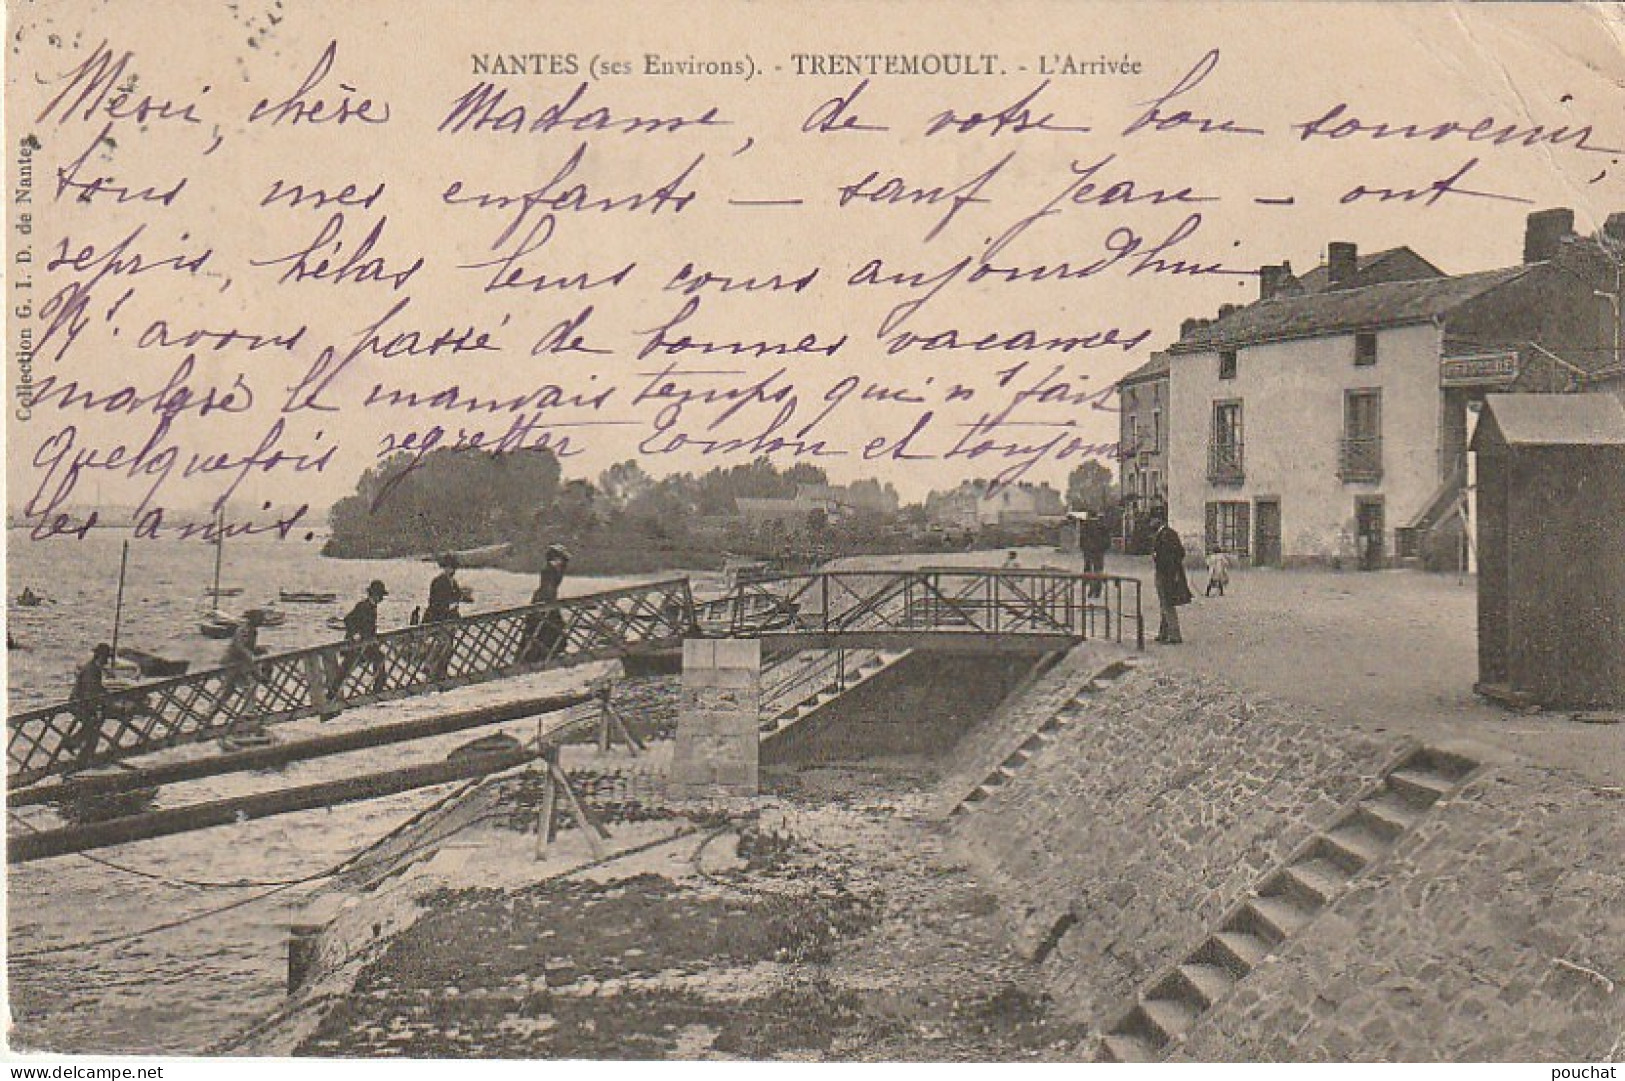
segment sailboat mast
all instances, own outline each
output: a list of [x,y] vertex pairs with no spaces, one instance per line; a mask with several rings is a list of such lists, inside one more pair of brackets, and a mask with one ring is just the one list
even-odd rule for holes
[[115,619],[112,635],[112,645],[113,657],[116,661],[121,626],[122,602],[124,594],[129,546],[129,540],[122,542],[121,559],[115,609]]
[[220,586],[222,566],[224,533],[223,528],[223,509],[217,512],[217,525],[215,541],[216,553],[214,569],[213,587],[211,593],[214,602],[217,607],[219,603]]

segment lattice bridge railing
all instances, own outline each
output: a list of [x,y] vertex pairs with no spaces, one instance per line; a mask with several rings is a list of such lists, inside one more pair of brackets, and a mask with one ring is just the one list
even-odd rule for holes
[[[78,764],[104,763],[160,748],[210,739],[252,724],[268,724],[337,711],[352,706],[518,675],[539,669],[622,655],[633,647],[676,643],[692,630],[693,602],[687,579],[675,579],[387,632],[369,642],[329,644],[262,657],[252,666],[212,669],[110,692],[94,707],[67,701],[8,716],[8,777],[12,787],[28,785]],[[75,741],[88,707],[99,710],[101,732],[97,753],[80,763]]]

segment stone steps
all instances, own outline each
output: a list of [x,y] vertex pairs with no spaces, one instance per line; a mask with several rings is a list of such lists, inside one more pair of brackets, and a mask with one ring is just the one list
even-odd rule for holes
[[832,684],[826,684],[790,706],[762,720],[759,727],[764,739],[783,731],[814,713],[824,706],[889,668],[907,655],[909,651],[879,651],[853,664],[848,670],[845,688]]
[[1069,724],[1088,711],[1088,696],[1107,690],[1135,667],[1132,661],[1114,661],[1095,674],[1058,710],[1047,718],[980,780],[949,804],[945,817],[949,818],[967,813],[973,805],[987,798],[996,789],[1011,779],[1028,760]]
[[1154,980],[1106,1032],[1097,1047],[1096,1062],[1157,1061],[1232,988],[1336,901],[1354,878],[1384,858],[1398,840],[1440,800],[1456,792],[1476,765],[1460,756],[1423,748],[1400,761],[1328,828],[1314,836],[1281,865],[1265,875],[1252,892],[1226,915],[1216,930],[1185,958]]

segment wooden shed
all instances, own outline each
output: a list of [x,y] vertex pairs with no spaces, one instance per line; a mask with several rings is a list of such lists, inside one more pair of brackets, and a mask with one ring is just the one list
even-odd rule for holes
[[1610,394],[1510,394],[1488,395],[1470,446],[1477,456],[1479,690],[1492,696],[1532,702],[1550,708],[1605,708],[1625,706],[1625,405]]

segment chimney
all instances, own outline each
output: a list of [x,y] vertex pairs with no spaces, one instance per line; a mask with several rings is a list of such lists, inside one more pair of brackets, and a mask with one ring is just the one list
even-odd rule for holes
[[1625,211],[1612,213],[1606,220],[1603,229],[1604,235],[1616,243],[1625,244]]
[[1572,210],[1561,208],[1530,213],[1527,217],[1523,260],[1526,264],[1550,260],[1556,255],[1563,239],[1572,233],[1574,217]]
[[1346,242],[1331,242],[1328,246],[1328,286],[1333,289],[1351,287],[1354,283],[1358,268],[1358,252],[1356,243]]
[[1260,292],[1259,300],[1267,300],[1277,295],[1286,281],[1290,276],[1290,263],[1278,265],[1264,265],[1259,268]]

